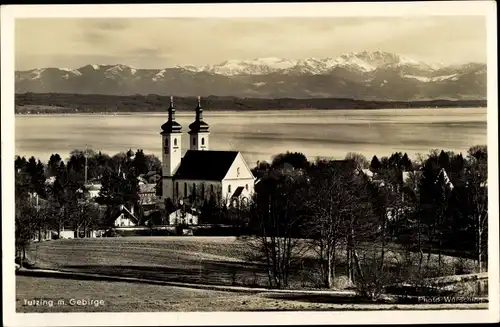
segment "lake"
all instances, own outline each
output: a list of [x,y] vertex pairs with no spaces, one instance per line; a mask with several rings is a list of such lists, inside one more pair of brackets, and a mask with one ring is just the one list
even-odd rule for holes
[[[210,148],[214,150],[240,150],[251,166],[258,160],[270,160],[273,155],[289,150],[302,152],[312,159],[318,156],[342,159],[347,152],[361,152],[369,159],[374,155],[387,156],[396,151],[407,152],[411,158],[420,153],[426,154],[433,148],[465,153],[470,146],[478,144],[487,144],[487,108],[482,108],[452,109],[399,109],[361,110],[292,110],[229,112],[204,111],[204,119],[210,126]],[[146,152],[161,156],[161,145],[160,126],[167,120],[167,114],[138,113],[115,115],[73,115],[15,116],[15,150],[17,155],[34,156],[46,162],[52,153],[59,153],[63,158],[67,158],[71,150],[89,148],[111,154],[132,149],[142,149]],[[188,146],[188,126],[194,119],[194,112],[177,112],[177,120],[183,127],[183,148]]]

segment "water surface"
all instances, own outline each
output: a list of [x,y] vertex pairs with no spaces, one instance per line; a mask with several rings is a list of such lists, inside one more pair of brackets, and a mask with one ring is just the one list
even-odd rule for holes
[[[427,153],[434,148],[464,153],[471,145],[487,143],[487,108],[454,109],[400,109],[362,110],[297,110],[226,112],[204,111],[204,119],[210,126],[210,148],[221,150],[240,150],[251,166],[258,160],[270,160],[273,155],[287,151],[300,151],[311,159],[318,156],[342,159],[347,152],[360,152],[370,158],[374,155],[386,156],[396,151],[407,152],[412,158],[418,153]],[[167,114],[147,113],[124,115],[75,115],[15,116],[15,150],[17,155],[34,156],[46,161],[52,153],[58,153],[65,159],[72,149],[84,149],[86,144],[91,148],[110,154],[129,150],[143,149],[146,153],[161,154],[160,126],[167,120]],[[194,119],[194,112],[177,113],[177,120],[183,127],[183,148],[188,146],[188,126]]]

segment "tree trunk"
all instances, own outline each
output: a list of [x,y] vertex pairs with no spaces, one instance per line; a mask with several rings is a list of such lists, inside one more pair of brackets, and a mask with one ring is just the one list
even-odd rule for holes
[[478,228],[478,253],[477,257],[478,263],[478,268],[480,274],[482,271],[482,233],[482,229],[480,228]]
[[327,276],[326,284],[327,288],[332,288],[333,281],[332,270],[331,272],[332,266],[332,258],[330,253],[328,253],[327,258],[326,274]]
[[335,277],[336,261],[336,248],[334,244],[331,255],[329,256],[328,273],[328,286],[329,288],[333,288],[334,286]]
[[349,281],[349,283],[353,283],[352,268],[351,250],[348,243],[346,246],[347,247],[346,251],[347,277]]
[[363,273],[361,268],[360,261],[358,257],[357,253],[355,249],[353,249],[353,256],[356,267],[357,272],[361,279],[363,279]]

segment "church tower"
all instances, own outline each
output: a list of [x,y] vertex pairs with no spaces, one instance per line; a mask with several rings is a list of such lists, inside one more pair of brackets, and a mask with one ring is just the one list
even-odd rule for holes
[[198,104],[195,110],[196,114],[195,121],[189,125],[190,131],[189,130],[190,150],[209,150],[209,125],[203,121],[203,110],[200,102],[200,98],[198,95]]
[[173,202],[175,198],[173,192],[173,177],[181,162],[181,130],[182,126],[177,122],[175,120],[175,109],[173,103],[173,96],[170,99],[170,105],[168,109],[168,120],[161,126],[162,132],[160,133],[162,136],[162,161],[163,197],[164,199],[171,198]]

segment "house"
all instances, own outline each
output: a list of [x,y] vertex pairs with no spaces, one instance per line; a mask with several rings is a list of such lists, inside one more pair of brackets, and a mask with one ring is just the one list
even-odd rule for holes
[[198,104],[195,110],[196,115],[195,120],[189,127],[189,148],[182,158],[181,131],[182,127],[175,119],[175,110],[172,96],[168,113],[168,121],[161,126],[162,144],[162,172],[163,184],[162,196],[164,200],[169,200],[173,203],[178,203],[182,200],[189,203],[193,203],[198,199],[208,199],[212,197],[229,205],[248,200],[254,192],[255,178],[248,165],[239,151],[231,151],[209,150],[209,126],[203,119],[200,100],[198,96]]
[[98,197],[101,189],[102,188],[102,184],[97,182],[92,182],[85,184],[84,187],[87,190],[89,198],[93,199],[94,198]]
[[158,186],[154,183],[147,183],[139,182],[138,186],[139,188],[138,194],[139,196],[139,203],[143,206],[144,210],[148,210],[153,209],[157,206],[158,201],[158,197],[156,194],[156,186]]
[[161,175],[159,174],[155,171],[149,171],[149,172],[145,174],[142,174],[138,177],[145,183],[150,183],[154,184],[159,182],[160,179],[161,181]]
[[198,223],[199,211],[196,210],[192,208],[186,207],[188,208],[181,208],[169,214],[168,220],[170,225],[197,225]]
[[134,214],[134,210],[133,205],[129,211],[126,206],[122,205],[120,209],[119,216],[115,219],[114,224],[115,227],[131,227],[136,226],[139,224],[139,220]]

